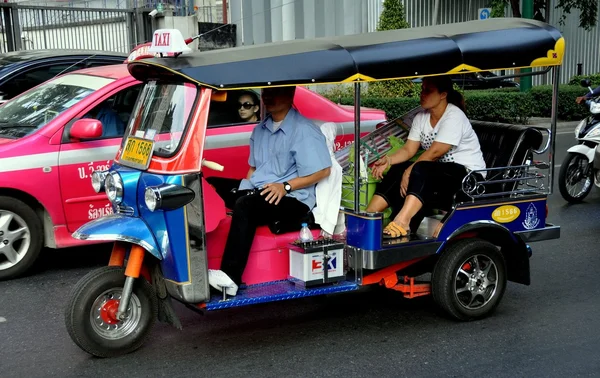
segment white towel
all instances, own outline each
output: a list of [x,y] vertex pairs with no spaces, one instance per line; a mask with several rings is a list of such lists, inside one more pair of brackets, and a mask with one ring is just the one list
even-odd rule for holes
[[345,217],[339,212],[342,192],[342,168],[335,158],[334,151],[335,153],[336,124],[331,122],[321,124],[320,128],[326,138],[329,151],[332,163],[330,176],[318,182],[316,186],[316,200],[317,204],[313,211],[315,222],[320,225],[322,230],[329,234],[341,234],[345,229]]

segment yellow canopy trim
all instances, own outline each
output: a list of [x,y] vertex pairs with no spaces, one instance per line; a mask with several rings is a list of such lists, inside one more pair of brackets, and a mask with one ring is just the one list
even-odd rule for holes
[[462,64],[458,66],[447,72],[448,74],[452,74],[464,72],[466,71],[471,72],[478,72],[483,71],[480,69],[466,64]]
[[375,81],[377,80],[373,78],[362,74],[358,73],[342,81],[342,83],[348,83],[360,81]]
[[535,59],[531,64],[532,67],[537,66],[543,66],[560,65],[563,59],[565,48],[565,41],[563,37],[562,37],[556,42],[554,50],[548,50],[547,57],[539,58]]

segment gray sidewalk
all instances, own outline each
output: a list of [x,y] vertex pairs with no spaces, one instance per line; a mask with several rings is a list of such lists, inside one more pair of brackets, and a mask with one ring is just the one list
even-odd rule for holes
[[[573,131],[578,124],[582,120],[572,121],[560,121],[560,119],[557,123],[557,132],[564,131]],[[533,117],[529,119],[529,125],[550,128],[550,118]]]

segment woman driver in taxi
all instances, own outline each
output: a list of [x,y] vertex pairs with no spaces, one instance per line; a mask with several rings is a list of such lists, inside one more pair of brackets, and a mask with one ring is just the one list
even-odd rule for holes
[[[406,144],[393,154],[377,161],[373,167],[373,175],[377,178],[382,178],[384,170],[391,166],[385,177],[377,186],[375,193],[366,210],[370,212],[381,212],[390,206],[397,214],[384,230],[384,238],[395,238],[408,235],[410,231],[410,221],[425,204],[433,208],[451,205],[455,193],[461,188],[462,180],[470,170],[486,169],[478,138],[464,112],[464,101],[462,95],[453,88],[451,79],[447,76],[436,76],[423,79],[420,103],[423,110],[415,116]],[[409,161],[417,152],[420,146],[425,150],[415,163]]]

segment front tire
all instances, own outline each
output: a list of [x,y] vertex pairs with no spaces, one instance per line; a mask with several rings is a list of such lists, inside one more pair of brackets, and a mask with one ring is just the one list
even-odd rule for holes
[[432,275],[432,294],[435,302],[446,312],[456,320],[467,321],[485,317],[493,312],[500,302],[506,287],[507,278],[504,258],[496,246],[486,241],[479,239],[466,239],[457,242],[444,251],[436,263]]
[[0,280],[3,280],[15,278],[27,272],[36,261],[40,253],[43,246],[43,227],[41,221],[33,209],[22,201],[10,197],[0,196]]
[[[593,169],[588,165],[590,164],[588,159],[585,155],[569,152],[562,163],[559,173],[558,181],[560,193],[564,199],[570,203],[579,203],[583,201],[591,191],[593,185],[592,181]],[[584,175],[584,170],[588,171],[588,175]]]
[[127,354],[136,350],[142,345],[157,317],[158,307],[155,293],[151,285],[143,278],[136,279],[134,284],[129,307],[129,317],[122,321],[115,318],[114,314],[119,302],[125,281],[124,267],[104,267],[89,273],[78,282],[72,292],[65,313],[65,320],[67,331],[74,342],[82,349],[88,353],[98,357],[110,357]]

